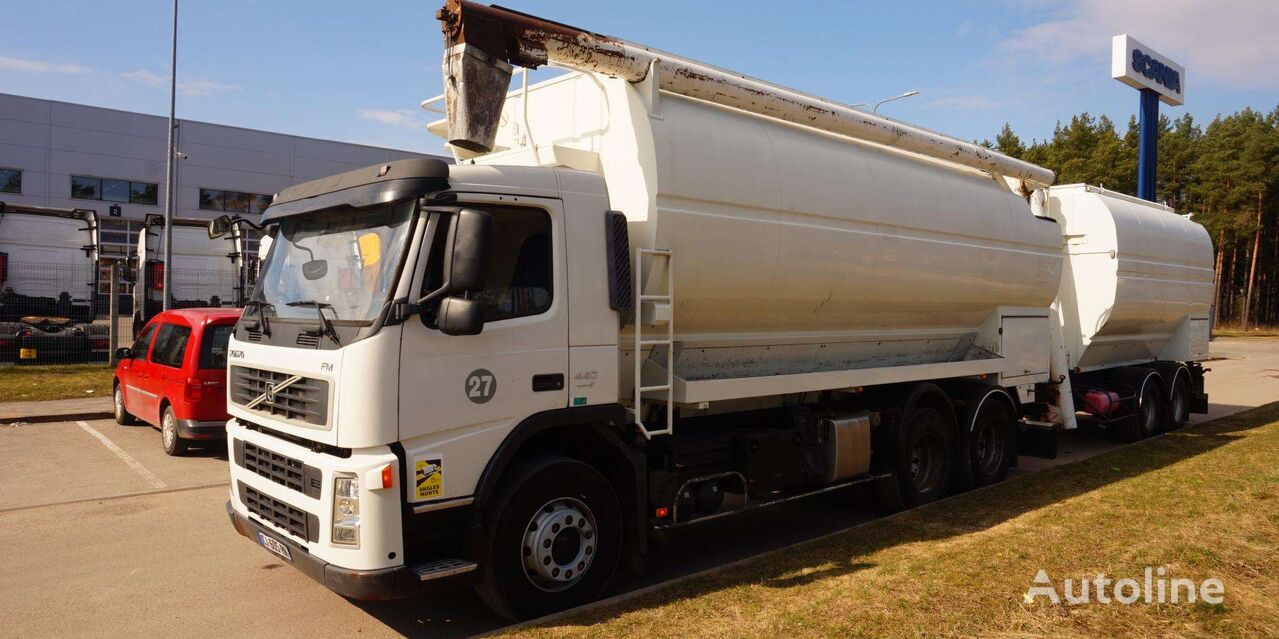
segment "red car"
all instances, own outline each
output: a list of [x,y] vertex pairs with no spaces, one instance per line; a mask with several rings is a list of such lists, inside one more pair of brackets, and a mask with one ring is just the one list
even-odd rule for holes
[[235,324],[240,317],[241,309],[196,308],[165,311],[155,316],[139,333],[132,347],[118,349],[113,392],[115,420],[121,424],[133,424],[139,419],[161,429],[164,452],[170,455],[183,455],[192,440],[225,439],[225,422],[229,419],[226,411],[227,346]]

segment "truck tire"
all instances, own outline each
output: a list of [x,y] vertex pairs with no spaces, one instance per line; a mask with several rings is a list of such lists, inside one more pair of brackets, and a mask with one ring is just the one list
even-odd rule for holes
[[945,495],[953,469],[955,457],[955,439],[952,425],[940,411],[928,406],[916,406],[903,420],[900,433],[897,469],[892,476],[875,482],[876,496],[882,508],[891,513],[936,501]]
[[478,594],[496,613],[513,620],[534,618],[594,601],[604,591],[617,566],[621,551],[622,519],[617,497],[606,478],[590,466],[568,457],[538,457],[514,470],[509,480],[503,481],[489,521],[489,546]]
[[1016,419],[1005,402],[988,394],[984,400],[975,406],[976,414],[967,422],[970,429],[968,458],[974,487],[981,487],[997,483],[1005,479],[1017,452]]
[[124,400],[124,393],[121,386],[118,382],[113,385],[113,408],[115,421],[121,425],[133,425],[137,423],[136,418],[126,410]]
[[1168,405],[1164,397],[1163,386],[1157,373],[1149,372],[1140,381],[1136,388],[1137,396],[1137,403],[1134,416],[1123,421],[1116,432],[1123,441],[1130,443],[1142,440],[1158,434],[1166,428],[1168,411]]
[[1182,428],[1188,423],[1191,397],[1191,391],[1188,376],[1178,375],[1172,387],[1168,405],[1168,430],[1176,430]]
[[179,436],[176,421],[175,415],[171,406],[165,406],[162,414],[161,425],[162,446],[166,454],[172,456],[181,456],[185,455],[188,449],[188,441]]

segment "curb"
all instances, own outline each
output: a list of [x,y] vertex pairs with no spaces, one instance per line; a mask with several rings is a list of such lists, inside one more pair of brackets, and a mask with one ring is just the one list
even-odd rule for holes
[[69,413],[61,414],[41,415],[8,417],[0,419],[0,423],[8,424],[21,423],[46,423],[83,420],[88,421],[94,420],[109,419],[115,415],[110,411],[100,411],[96,412]]

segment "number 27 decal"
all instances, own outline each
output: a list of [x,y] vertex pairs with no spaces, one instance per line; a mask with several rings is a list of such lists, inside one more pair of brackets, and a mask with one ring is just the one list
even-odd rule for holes
[[485,369],[476,369],[469,374],[465,382],[465,391],[469,400],[478,404],[488,403],[494,396],[497,389],[497,380],[493,373]]

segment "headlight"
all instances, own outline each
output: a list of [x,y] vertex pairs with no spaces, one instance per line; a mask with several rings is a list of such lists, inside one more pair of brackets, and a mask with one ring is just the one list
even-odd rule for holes
[[333,544],[358,546],[359,542],[360,512],[359,507],[359,479],[357,475],[348,473],[335,473],[333,489],[333,522],[331,540]]

